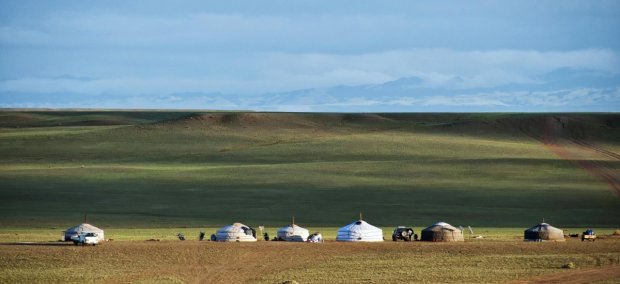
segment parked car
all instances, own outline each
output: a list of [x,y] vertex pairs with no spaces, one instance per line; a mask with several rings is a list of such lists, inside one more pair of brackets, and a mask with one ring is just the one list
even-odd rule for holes
[[417,240],[417,235],[415,235],[413,229],[409,227],[401,226],[399,226],[393,230],[392,239],[394,241],[401,240],[408,241]]
[[95,246],[95,245],[99,244],[99,238],[97,234],[98,233],[83,233],[85,232],[78,234],[71,237],[71,242],[72,240],[75,245],[91,245]]
[[322,243],[324,241],[321,233],[317,232],[315,232],[308,237],[307,242],[316,243]]
[[596,235],[592,229],[587,229],[587,230],[583,232],[582,237],[582,241],[588,240],[589,241],[595,241],[597,236]]

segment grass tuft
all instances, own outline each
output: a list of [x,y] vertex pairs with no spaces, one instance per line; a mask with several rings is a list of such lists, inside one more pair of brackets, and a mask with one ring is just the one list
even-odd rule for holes
[[576,267],[576,266],[573,262],[569,262],[569,263],[562,265],[562,268],[567,269],[575,269]]

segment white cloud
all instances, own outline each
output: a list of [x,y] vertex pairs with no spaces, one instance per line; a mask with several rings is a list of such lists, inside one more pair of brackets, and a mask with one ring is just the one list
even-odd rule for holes
[[[223,92],[229,96],[217,102],[197,99],[224,106],[249,105],[261,101],[261,93],[346,85],[378,84],[413,75],[422,79],[421,86],[449,91],[424,100],[410,97],[396,98],[328,98],[318,90],[297,103],[308,106],[320,101],[324,104],[365,106],[384,105],[482,105],[509,106],[521,103],[542,106],[562,106],[566,101],[594,103],[607,100],[617,100],[617,94],[593,89],[564,90],[545,93],[527,92],[470,94],[474,88],[499,86],[512,83],[527,84],[538,83],[539,75],[564,67],[595,70],[615,74],[620,74],[619,42],[617,36],[620,26],[618,1],[598,1],[594,4],[576,0],[545,3],[530,1],[451,3],[397,1],[391,5],[369,1],[361,3],[312,2],[304,5],[275,2],[246,3],[242,6],[198,1],[190,4],[155,1],[128,1],[111,5],[107,2],[38,4],[34,6],[15,1],[5,3],[8,8],[0,11],[0,94],[14,93],[39,94],[68,92],[86,97],[104,94],[127,99],[133,105],[151,105],[153,98],[180,105],[186,102],[169,94],[188,92]],[[254,94],[234,102],[228,99],[236,94]],[[301,106],[287,106],[293,109],[306,108]]]
[[336,46],[351,49],[356,46],[370,46],[376,37],[386,38],[385,31],[402,32],[409,25],[407,19],[398,15],[377,15],[367,14],[345,15],[322,14],[306,15],[259,15],[225,14],[193,12],[172,17],[133,15],[114,13],[77,13],[61,12],[42,19],[23,19],[0,29],[0,43],[7,44],[70,47],[74,48],[87,47],[160,48],[172,47],[179,48],[200,48],[204,50],[228,51],[233,50],[253,51],[262,50],[296,50],[307,49],[313,46],[321,47]]
[[[90,80],[80,80],[57,76],[61,73],[46,78],[30,77],[0,81],[0,91],[11,92],[72,92],[88,94],[112,93],[119,94],[163,94],[179,92],[198,92],[257,93],[287,91],[297,89],[328,87],[338,85],[352,85],[377,84],[409,76],[417,76],[423,79],[428,86],[453,89],[496,86],[511,83],[532,83],[538,75],[564,67],[597,70],[620,74],[620,59],[616,52],[603,49],[592,49],[561,52],[547,52],[512,50],[484,51],[459,51],[447,49],[416,49],[354,55],[326,54],[254,53],[235,57],[235,54],[224,55],[221,61],[211,61],[207,74],[201,75],[150,74],[142,75],[122,74]],[[203,62],[198,58],[192,63],[191,57],[182,61],[182,65],[189,65],[196,69],[210,62]],[[228,61],[226,55],[235,58]],[[459,77],[461,81],[455,81],[454,77]],[[181,69],[181,65],[171,69]],[[240,75],[234,72],[239,69]]]

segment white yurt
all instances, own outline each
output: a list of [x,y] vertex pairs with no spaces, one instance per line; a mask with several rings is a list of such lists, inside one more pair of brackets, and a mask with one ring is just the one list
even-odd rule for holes
[[256,231],[252,228],[243,224],[239,223],[233,223],[235,224],[228,225],[218,229],[215,235],[216,241],[223,242],[253,242],[257,241],[256,236]]
[[63,241],[70,241],[72,236],[79,235],[77,234],[84,233],[96,233],[100,241],[104,241],[105,240],[104,235],[104,231],[101,229],[94,226],[90,224],[84,223],[77,225],[69,228],[63,232]]
[[337,233],[336,241],[351,242],[383,242],[383,231],[379,228],[372,225],[360,219],[360,220],[340,228]]
[[287,241],[304,242],[308,240],[309,234],[308,230],[299,226],[295,224],[290,224],[290,225],[277,229],[277,239],[280,241]]

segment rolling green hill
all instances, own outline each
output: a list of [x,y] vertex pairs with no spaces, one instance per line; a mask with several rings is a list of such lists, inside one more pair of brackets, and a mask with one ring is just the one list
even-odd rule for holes
[[[86,212],[90,221],[101,226],[132,227],[214,226],[239,221],[252,225],[283,225],[294,215],[300,224],[316,226],[339,226],[354,220],[361,210],[369,222],[381,226],[429,224],[441,220],[457,225],[510,227],[531,225],[543,219],[558,226],[619,227],[620,199],[608,183],[580,167],[578,162],[558,156],[541,142],[547,119],[558,118],[560,114],[356,114],[179,112],[51,111],[2,111],[0,117],[0,227],[65,227],[81,221]],[[561,116],[568,121],[567,134],[613,153],[620,153],[620,114],[569,114]],[[620,159],[600,160],[594,156],[581,158],[603,164],[610,171],[620,172]]]

